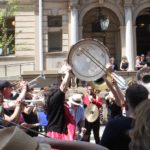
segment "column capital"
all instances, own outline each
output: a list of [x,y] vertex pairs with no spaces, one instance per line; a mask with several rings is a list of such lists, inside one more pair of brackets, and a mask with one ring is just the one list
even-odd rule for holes
[[127,7],[131,7],[133,3],[133,0],[124,0],[124,6]]
[[78,6],[79,0],[70,0],[69,6],[69,10],[70,10],[74,8],[78,9]]
[[103,4],[105,0],[99,0],[99,4]]
[[78,9],[79,5],[78,7],[78,4],[70,4],[68,8],[70,12],[72,9]]

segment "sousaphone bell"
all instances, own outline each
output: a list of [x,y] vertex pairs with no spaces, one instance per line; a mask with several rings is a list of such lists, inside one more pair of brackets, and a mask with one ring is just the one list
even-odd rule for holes
[[78,42],[74,45],[71,48],[68,55],[68,62],[71,66],[72,67],[72,71],[77,78],[84,81],[95,81],[101,78],[106,74],[106,70],[108,70],[105,68],[106,64],[109,62],[109,55],[108,48],[104,46],[101,42],[95,39],[84,39]]

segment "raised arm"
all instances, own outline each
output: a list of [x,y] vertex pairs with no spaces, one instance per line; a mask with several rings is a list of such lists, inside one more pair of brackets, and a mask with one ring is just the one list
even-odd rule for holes
[[67,64],[64,72],[65,74],[65,75],[60,86],[60,90],[63,92],[65,92],[67,89],[70,78],[70,73],[71,69],[70,65]]
[[114,95],[116,104],[121,107],[124,105],[124,98],[123,94],[117,84],[116,80],[114,78],[113,81],[114,80],[112,85],[112,81],[111,82],[105,77],[103,77],[108,87],[113,94]]

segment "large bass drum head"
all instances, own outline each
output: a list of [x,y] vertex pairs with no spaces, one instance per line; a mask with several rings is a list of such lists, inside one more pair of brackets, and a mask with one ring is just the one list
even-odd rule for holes
[[109,61],[109,56],[108,49],[99,41],[95,39],[85,39],[76,43],[70,50],[68,56],[68,63],[71,65],[74,75],[81,80],[88,81],[93,81],[98,79],[102,77],[105,73],[106,69],[105,67],[106,65]]

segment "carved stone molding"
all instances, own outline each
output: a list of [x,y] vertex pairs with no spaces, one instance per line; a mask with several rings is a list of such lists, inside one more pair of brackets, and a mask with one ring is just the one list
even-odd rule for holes
[[133,0],[124,0],[124,5],[127,6],[131,6],[133,4]]
[[103,4],[105,0],[99,0],[99,4]]

